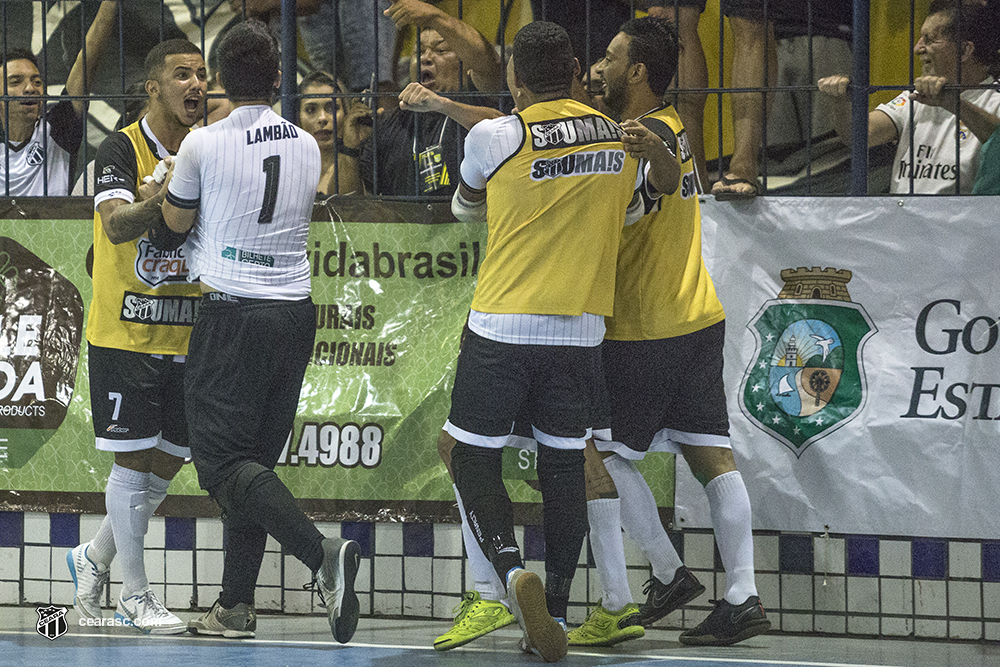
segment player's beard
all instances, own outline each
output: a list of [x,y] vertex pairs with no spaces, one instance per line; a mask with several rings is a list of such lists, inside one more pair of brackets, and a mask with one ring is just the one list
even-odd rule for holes
[[613,79],[605,79],[604,102],[608,109],[612,111],[616,117],[620,118],[627,102],[627,90],[623,81]]

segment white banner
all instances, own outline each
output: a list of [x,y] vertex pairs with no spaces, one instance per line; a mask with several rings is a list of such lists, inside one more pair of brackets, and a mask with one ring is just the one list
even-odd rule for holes
[[[997,320],[1000,316],[1000,197],[911,198],[759,198],[749,203],[704,202],[702,206],[706,261],[727,314],[726,377],[733,447],[751,499],[754,529],[959,538],[997,538],[1000,534],[1000,351]],[[706,497],[683,463],[677,463],[676,517],[681,527],[711,527]]]

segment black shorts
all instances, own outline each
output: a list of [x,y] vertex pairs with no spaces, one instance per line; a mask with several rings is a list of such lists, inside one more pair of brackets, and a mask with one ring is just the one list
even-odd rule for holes
[[658,6],[670,9],[685,7],[694,7],[698,9],[700,14],[704,12],[706,5],[706,0],[651,0],[648,4],[649,7],[654,7]]
[[173,355],[155,355],[88,345],[88,367],[92,415],[97,448],[106,451],[137,451],[158,448],[170,454],[185,458],[189,456],[187,423],[185,417],[183,387],[185,364],[182,357],[177,361]]
[[582,449],[584,440],[590,435],[593,418],[593,386],[604,382],[599,347],[524,345],[496,342],[469,331],[466,336],[459,355],[447,429],[458,441],[489,447],[504,447],[516,420],[520,418],[534,426],[541,444],[559,448]]
[[315,307],[310,298],[296,301],[239,298],[216,292],[205,295],[191,336],[185,385],[185,395],[194,461],[202,488],[211,491],[240,465],[253,461],[270,469],[275,466],[293,425],[305,370],[312,355],[316,325]]
[[723,347],[726,326],[724,321],[690,334],[666,339],[639,341],[604,340],[602,351],[611,409],[611,433],[613,440],[638,453],[654,450],[678,452],[681,444],[729,447],[729,423],[723,379]]
[[[720,9],[723,16],[734,17],[761,22],[765,20],[765,0],[720,0]],[[766,14],[768,21],[773,22],[779,9],[779,0],[767,0]],[[801,11],[806,12],[806,4],[802,3]]]

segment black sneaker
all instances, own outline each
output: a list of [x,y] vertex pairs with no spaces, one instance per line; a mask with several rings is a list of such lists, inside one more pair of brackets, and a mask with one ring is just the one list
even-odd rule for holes
[[674,579],[668,584],[664,584],[654,576],[646,582],[643,593],[647,595],[647,601],[639,607],[641,625],[648,627],[668,614],[686,604],[705,592],[705,588],[685,566],[680,566],[676,572]]
[[679,640],[682,644],[707,646],[720,646],[734,644],[768,631],[771,625],[764,612],[759,597],[751,596],[741,605],[735,606],[724,600],[715,601],[715,608],[709,616],[696,627],[681,634]]

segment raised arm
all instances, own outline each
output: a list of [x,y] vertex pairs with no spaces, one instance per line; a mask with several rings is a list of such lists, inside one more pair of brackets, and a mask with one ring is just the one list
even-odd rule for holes
[[[850,144],[852,135],[851,126],[851,104],[847,92],[850,81],[847,76],[839,75],[821,78],[817,83],[820,92],[828,96],[827,102],[834,105],[834,129],[842,141],[846,144]],[[884,112],[876,110],[870,112],[868,118],[868,146],[873,147],[898,140],[898,132],[894,123]]]
[[[72,96],[84,96],[89,94],[100,58],[110,37],[114,31],[117,5],[117,1],[107,1],[101,3],[94,20],[87,32],[84,47],[77,56],[68,76],[66,84],[66,92]],[[76,115],[82,115],[85,108],[85,100],[76,100],[72,102]],[[84,69],[84,54],[86,54],[86,77]]]
[[493,108],[469,105],[455,101],[437,94],[418,83],[414,82],[407,85],[399,96],[399,105],[401,109],[417,112],[434,112],[443,113],[467,129],[471,129],[475,124],[483,120],[499,117],[503,115],[499,110]]
[[413,25],[421,29],[431,29],[438,32],[460,59],[467,70],[471,70],[472,80],[478,90],[485,92],[492,92],[500,90],[504,83],[503,70],[499,56],[490,42],[478,31],[470,25],[421,0],[393,0],[392,4],[384,13],[393,20],[397,28]]

